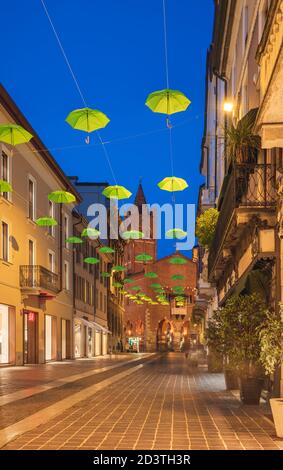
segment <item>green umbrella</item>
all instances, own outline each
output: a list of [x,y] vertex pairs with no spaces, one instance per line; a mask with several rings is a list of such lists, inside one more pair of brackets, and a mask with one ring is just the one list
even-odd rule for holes
[[98,250],[100,252],[98,253],[110,254],[115,252],[115,250],[110,247],[106,246],[103,247]]
[[120,265],[116,265],[112,267],[112,271],[121,272],[125,271],[126,269],[124,266]]
[[135,258],[136,261],[140,261],[145,262],[150,261],[154,258],[153,257],[145,253],[139,255],[138,254]]
[[35,222],[38,226],[45,227],[55,226],[59,224],[57,222],[54,218],[50,217],[40,217],[42,218],[38,218]]
[[11,192],[12,191],[12,187],[10,183],[6,181],[2,180],[0,180],[0,192],[5,193]]
[[182,191],[188,187],[188,186],[187,182],[183,179],[178,177],[170,176],[172,177],[167,177],[162,180],[162,181],[158,183],[158,187],[163,190],[167,191],[172,192]]
[[179,265],[183,265],[187,263],[187,262],[188,261],[183,258],[177,256],[172,258],[169,261],[170,264]]
[[180,280],[184,280],[185,278],[185,276],[183,275],[174,275],[170,278],[175,281]]
[[75,129],[81,130],[89,133],[101,128],[104,128],[110,121],[106,115],[100,111],[89,108],[84,108],[80,109],[77,109],[70,112],[66,119],[66,122]]
[[94,265],[99,263],[100,262],[98,258],[92,257],[88,257],[84,259],[84,261],[85,263]]
[[186,299],[182,296],[176,296],[175,299],[176,301],[181,302],[185,300]]
[[135,291],[140,291],[141,289],[141,287],[139,286],[134,286],[130,288]]
[[128,231],[126,231],[120,236],[124,239],[140,239],[144,238],[144,233],[140,231],[132,230]]
[[68,237],[65,241],[67,243],[78,244],[82,244],[83,242],[84,241],[80,238],[75,236],[70,236],[72,237]]
[[153,279],[158,277],[157,273],[153,272],[147,272],[149,273],[145,273],[144,276],[146,278]]
[[83,229],[83,230],[81,234],[82,237],[86,237],[97,238],[100,236],[100,232],[97,229],[88,227],[88,228]]
[[13,146],[20,144],[29,142],[30,140],[33,136],[21,126],[20,125],[12,124],[1,124],[0,127],[0,141],[7,143]]
[[102,194],[108,198],[113,199],[121,200],[122,199],[126,199],[128,198],[133,194],[125,188],[125,187],[117,185],[113,185],[115,186],[109,186],[104,189],[102,193]]
[[171,229],[166,232],[166,238],[175,239],[182,239],[186,237],[187,236],[187,232],[183,231],[182,229],[174,228],[176,229]]
[[107,272],[102,272],[100,273],[101,277],[106,278],[112,277],[111,276],[111,274]]
[[76,199],[74,195],[69,192],[65,191],[58,190],[58,191],[51,192],[48,196],[48,199],[53,202],[56,203],[62,204],[64,203],[66,204],[76,202]]
[[124,280],[124,284],[129,284],[134,282],[134,280],[129,278],[125,278]]
[[161,289],[162,288],[161,284],[157,283],[153,283],[149,286],[154,289]]
[[113,287],[120,288],[124,287],[122,286],[124,285],[118,282],[114,282],[113,285]]
[[185,288],[182,286],[174,286],[172,289],[172,290],[177,291],[184,291]]
[[151,93],[148,97],[145,104],[154,112],[169,115],[186,110],[191,103],[189,99],[185,95],[185,94],[177,90],[165,89]]

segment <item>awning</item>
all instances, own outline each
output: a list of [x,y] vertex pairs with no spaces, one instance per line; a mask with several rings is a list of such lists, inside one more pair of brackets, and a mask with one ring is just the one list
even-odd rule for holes
[[76,320],[75,321],[81,322],[81,323],[90,328],[95,329],[103,333],[112,334],[112,332],[105,327],[93,321],[89,321],[83,318],[79,317],[78,317],[74,319]]

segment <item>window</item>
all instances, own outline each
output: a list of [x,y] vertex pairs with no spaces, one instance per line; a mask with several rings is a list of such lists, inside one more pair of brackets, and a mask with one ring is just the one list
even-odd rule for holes
[[29,176],[28,185],[28,215],[29,219],[34,220],[35,220],[35,184],[34,180],[30,177]]
[[[9,162],[8,155],[4,152],[2,152],[1,165],[1,179],[8,182],[9,180]],[[9,193],[5,192],[4,194],[3,192],[3,197],[8,200],[9,196]]]
[[107,310],[107,298],[105,294],[104,296],[104,311],[106,314]]
[[64,263],[64,286],[66,290],[70,290],[69,275],[69,264],[66,260]]
[[243,51],[244,53],[245,49],[247,43],[248,35],[249,14],[249,10],[247,5],[246,5],[243,10],[243,27]]
[[48,267],[49,271],[54,272],[55,272],[55,256],[54,252],[50,251],[48,253]]
[[64,217],[64,239],[65,247],[67,247],[66,239],[68,238],[69,234],[69,226],[68,217],[66,214]]
[[9,259],[9,233],[8,224],[4,222],[2,222],[2,258],[4,261],[8,261]]
[[35,255],[34,244],[33,240],[29,240],[28,243],[28,257],[29,255],[28,263],[31,267],[32,266],[35,264]]
[[100,310],[103,310],[103,299],[102,292],[100,292],[100,297],[99,295],[100,299],[100,307],[99,305]]
[[[54,204],[52,201],[48,201],[49,205],[48,210],[49,208],[49,217],[54,218],[55,213],[55,209]],[[51,226],[47,229],[49,230],[49,234],[54,237],[55,229],[55,227],[53,226]]]

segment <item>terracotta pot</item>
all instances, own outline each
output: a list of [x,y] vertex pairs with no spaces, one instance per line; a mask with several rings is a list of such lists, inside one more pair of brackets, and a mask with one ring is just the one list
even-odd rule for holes
[[273,417],[276,433],[279,438],[283,438],[283,399],[277,398],[272,398],[271,400],[270,398],[270,403]]
[[244,376],[246,377],[240,377],[240,395],[242,403],[248,405],[259,405],[262,389],[263,389],[264,379],[257,377],[250,377]]
[[228,369],[225,369],[224,373],[226,388],[228,390],[238,390],[239,388],[239,379],[238,374],[235,370],[227,368]]

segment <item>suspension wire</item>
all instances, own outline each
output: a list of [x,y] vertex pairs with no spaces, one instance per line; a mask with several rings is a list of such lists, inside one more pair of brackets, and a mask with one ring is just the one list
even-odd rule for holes
[[169,89],[169,76],[168,57],[167,37],[167,31],[166,12],[166,0],[163,0],[163,19],[164,39],[164,46],[165,62],[166,82],[166,88]]
[[[87,107],[86,101],[83,94],[71,65],[58,34],[52,21],[52,20],[45,3],[44,0],[41,0],[41,3],[48,19],[51,27],[52,29],[61,51],[66,63],[77,89],[80,96],[85,107]],[[110,157],[105,146],[103,141],[98,131],[96,131],[99,140],[102,146],[104,155],[108,164],[113,178],[115,182],[116,185],[117,183],[116,178],[113,169],[112,165],[110,161]]]

